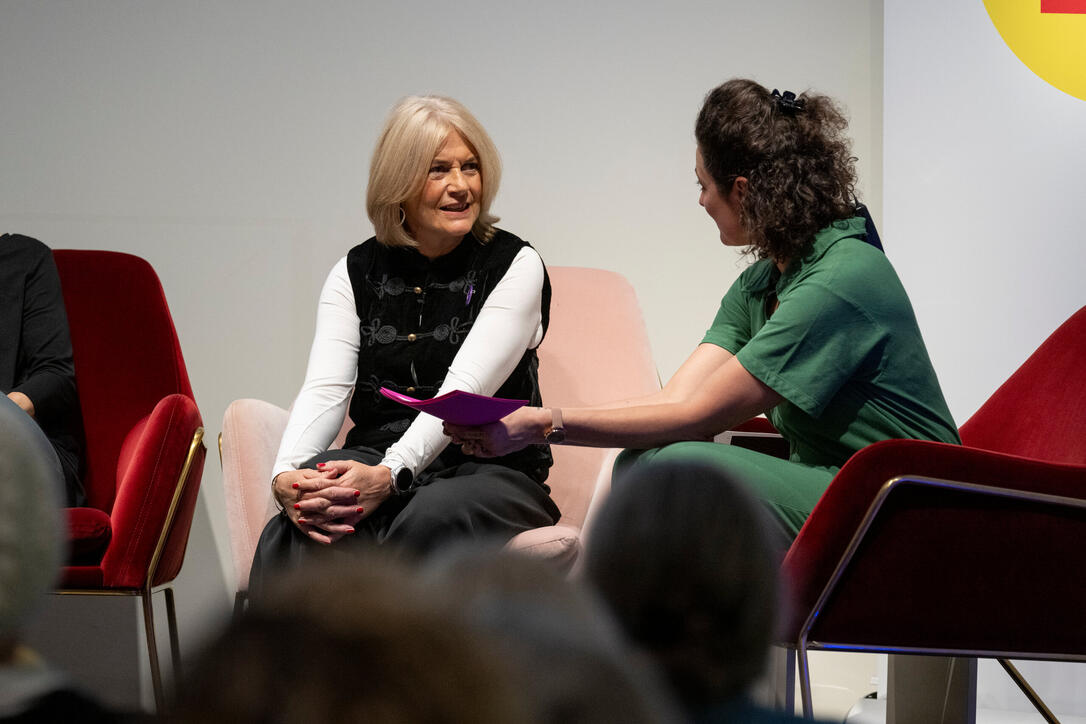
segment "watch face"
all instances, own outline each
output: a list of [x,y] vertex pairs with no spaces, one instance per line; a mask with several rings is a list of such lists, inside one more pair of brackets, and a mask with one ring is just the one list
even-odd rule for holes
[[413,475],[410,469],[406,467],[402,467],[397,473],[395,479],[395,485],[398,491],[403,492],[407,491],[411,486],[413,482]]
[[566,432],[564,428],[560,427],[554,428],[553,427],[546,433],[545,438],[546,442],[550,444],[559,444],[565,441],[566,437]]

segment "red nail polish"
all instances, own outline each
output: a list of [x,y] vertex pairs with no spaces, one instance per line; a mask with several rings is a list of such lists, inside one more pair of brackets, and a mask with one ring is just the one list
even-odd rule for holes
[[352,534],[355,533],[355,529],[352,528],[348,530],[348,533]]
[[306,523],[307,521],[303,518],[300,517],[298,520],[299,523]]
[[300,486],[299,483],[293,483],[292,486],[293,489],[299,489]]
[[355,490],[354,493],[355,497],[359,497],[361,495],[361,491],[357,490]]
[[355,512],[360,514],[364,512],[364,508],[360,507],[358,507]]
[[296,504],[293,506],[295,510],[300,510],[300,504]]
[[318,468],[321,468],[325,466],[325,463],[319,463],[315,466]]

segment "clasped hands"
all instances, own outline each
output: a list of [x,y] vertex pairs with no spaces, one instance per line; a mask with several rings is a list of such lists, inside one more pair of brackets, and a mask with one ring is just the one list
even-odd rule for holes
[[273,490],[289,519],[311,539],[324,544],[332,544],[344,536],[355,532],[355,526],[391,495],[389,468],[383,465],[371,466],[354,460],[331,460],[324,463],[318,463],[318,469],[301,469],[281,472],[273,481]]

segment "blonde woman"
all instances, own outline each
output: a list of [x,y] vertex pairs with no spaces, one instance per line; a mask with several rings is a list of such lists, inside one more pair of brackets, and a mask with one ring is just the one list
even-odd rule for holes
[[[490,137],[465,107],[448,97],[407,97],[393,108],[373,153],[366,208],[377,234],[351,250],[333,268],[322,291],[306,379],[292,409],[273,472],[273,494],[283,510],[266,525],[254,559],[251,588],[258,592],[264,574],[302,561],[325,546],[340,552],[359,546],[389,544],[423,554],[453,538],[509,538],[523,530],[555,523],[560,515],[545,483],[551,460],[547,446],[532,446],[499,458],[479,459],[449,445],[439,420],[391,402],[378,393],[382,386],[414,397],[429,398],[455,389],[540,402],[536,350],[547,329],[550,285],[541,258],[525,241],[494,226],[498,218],[489,211],[500,181],[500,160]],[[349,407],[353,427],[342,450],[328,450]]]

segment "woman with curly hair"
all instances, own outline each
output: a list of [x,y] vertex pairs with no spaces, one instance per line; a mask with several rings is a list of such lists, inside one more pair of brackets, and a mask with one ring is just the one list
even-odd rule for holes
[[[843,115],[832,99],[821,95],[772,92],[751,80],[733,79],[710,91],[697,118],[695,171],[701,191],[699,203],[716,223],[724,245],[746,247],[757,260],[732,284],[700,345],[659,393],[647,398],[586,409],[524,408],[492,425],[479,428],[446,428],[473,455],[500,455],[528,444],[543,442],[638,449],[625,453],[619,464],[642,465],[651,460],[699,462],[721,467],[746,482],[773,512],[786,538],[793,538],[838,469],[857,450],[879,440],[901,437],[959,443],[957,431],[938,383],[905,290],[883,252],[865,241],[865,220],[855,216],[855,171]],[[742,448],[712,443],[714,435],[763,412],[790,443],[790,459],[781,460]]]

